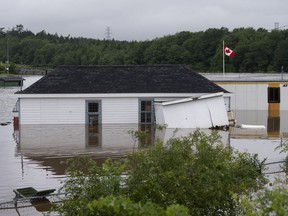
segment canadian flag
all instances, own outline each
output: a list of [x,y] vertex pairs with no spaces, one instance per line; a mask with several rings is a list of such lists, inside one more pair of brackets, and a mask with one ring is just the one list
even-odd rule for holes
[[235,56],[235,52],[233,51],[225,45],[224,47],[224,51],[225,55],[230,56],[228,57],[233,58]]

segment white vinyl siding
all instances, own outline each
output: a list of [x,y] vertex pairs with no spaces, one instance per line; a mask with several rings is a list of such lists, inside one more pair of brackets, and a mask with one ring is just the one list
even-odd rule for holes
[[138,103],[138,98],[91,98],[87,99],[83,98],[20,98],[20,124],[85,124],[87,116],[86,109],[86,101],[96,100],[101,102],[101,119],[103,124],[116,123],[139,123],[139,118],[138,114],[139,110]]
[[104,124],[117,123],[139,123],[138,114],[138,98],[104,98],[101,100],[102,104],[102,123]]
[[39,99],[35,98],[35,99],[22,98],[20,101],[20,123],[23,124],[85,124],[85,99],[71,99],[73,98],[65,99],[61,98],[55,99],[50,98],[48,99]]
[[[102,124],[136,124],[140,123],[139,116],[139,101],[143,98],[149,98],[148,95],[141,95],[141,97],[137,97],[136,95],[113,95],[108,94],[105,98],[104,95],[69,95],[71,94],[63,95],[21,95],[20,100],[20,110],[19,114],[20,120],[20,124],[87,124],[87,114],[86,105],[87,101],[98,101],[100,104],[100,118]],[[183,96],[170,94],[165,98],[163,94],[153,98],[163,101],[171,100],[171,98],[184,98],[189,96],[185,94],[181,95]]]

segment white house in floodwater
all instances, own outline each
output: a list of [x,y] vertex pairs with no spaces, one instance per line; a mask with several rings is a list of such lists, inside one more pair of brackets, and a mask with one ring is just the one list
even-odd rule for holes
[[[157,118],[154,107],[155,102],[165,102],[179,99],[200,97],[207,94],[212,94],[222,92],[229,97],[229,92],[206,78],[182,65],[132,65],[130,66],[60,66],[29,87],[22,91],[16,93],[19,99],[19,122],[21,125],[28,124],[87,124],[91,125],[106,124],[148,124],[157,122]],[[193,112],[193,108],[187,112]]]

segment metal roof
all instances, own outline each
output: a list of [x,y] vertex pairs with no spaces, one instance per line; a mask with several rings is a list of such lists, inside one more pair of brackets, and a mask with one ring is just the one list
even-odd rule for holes
[[262,82],[287,82],[288,80],[288,74],[282,73],[224,73],[226,74],[220,73],[202,73],[200,74],[214,82]]

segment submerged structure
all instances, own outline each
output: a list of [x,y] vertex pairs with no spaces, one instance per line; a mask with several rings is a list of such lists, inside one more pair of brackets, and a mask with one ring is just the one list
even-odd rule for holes
[[8,87],[23,86],[23,82],[24,78],[16,76],[0,76],[0,87]]
[[[229,101],[230,93],[221,87],[196,72],[189,69],[183,65],[125,65],[123,66],[60,66],[29,87],[22,91],[15,93],[18,95],[19,119],[19,124],[85,124],[89,125],[110,124],[133,124],[170,123],[165,121],[159,120],[161,118],[159,112],[155,108],[159,102],[163,106],[167,107],[169,103],[178,104],[176,109],[170,114],[166,113],[165,115],[178,115],[187,103],[178,103],[177,100],[191,100],[188,98],[198,98],[202,101],[209,101],[209,107],[217,107],[221,102],[221,115],[224,118],[217,122],[213,121],[219,117],[220,112],[213,110],[208,112],[201,108],[190,106],[187,111],[188,115],[195,113],[196,109],[201,110],[203,121],[206,121],[206,115],[210,115],[209,119],[214,119],[210,126],[222,124],[228,124],[227,115],[224,117],[223,112],[229,111],[225,108],[224,101]],[[203,125],[200,119],[195,119],[196,115],[192,116],[184,127],[208,127],[208,125]],[[217,98],[222,97],[221,101],[213,102],[216,98],[211,96],[204,98],[208,94],[216,94]],[[183,127],[174,123],[170,127]],[[220,96],[219,92],[223,92]]]
[[[288,110],[288,102],[287,98],[288,92],[288,77],[287,73],[226,73],[225,76],[223,74],[208,73],[204,74],[201,74],[218,85],[232,93],[230,100],[230,108],[233,112],[236,118],[237,119],[237,124],[252,125],[256,124],[267,128],[267,135],[270,137],[287,137],[287,118],[286,114]],[[261,135],[263,135],[264,130],[262,130]],[[238,121],[240,118],[243,121]],[[250,135],[252,132],[249,132]]]
[[221,93],[209,94],[198,97],[187,98],[175,100],[159,103],[155,103],[156,119],[156,124],[166,124],[170,128],[215,128],[224,126],[228,124],[228,118],[222,91]]

